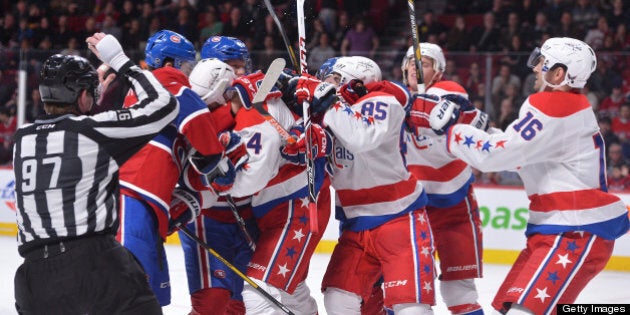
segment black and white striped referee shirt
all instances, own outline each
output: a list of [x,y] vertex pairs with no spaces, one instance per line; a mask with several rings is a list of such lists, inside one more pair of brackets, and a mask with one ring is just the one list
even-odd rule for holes
[[18,129],[15,135],[14,163],[16,201],[17,205],[18,249],[21,255],[36,247],[66,239],[73,239],[94,234],[115,234],[119,224],[118,211],[118,200],[119,190],[118,173],[119,167],[175,118],[179,108],[176,100],[150,73],[130,64],[123,66],[120,72],[128,78],[138,98],[138,104],[127,109],[105,112],[92,116],[78,116],[70,114],[59,116],[50,116]]

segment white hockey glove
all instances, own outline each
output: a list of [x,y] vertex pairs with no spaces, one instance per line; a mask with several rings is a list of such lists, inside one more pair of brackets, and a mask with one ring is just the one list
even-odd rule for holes
[[449,100],[442,98],[433,108],[430,113],[429,120],[430,125],[436,134],[441,135],[447,132],[448,128],[457,123],[460,115],[460,106]]

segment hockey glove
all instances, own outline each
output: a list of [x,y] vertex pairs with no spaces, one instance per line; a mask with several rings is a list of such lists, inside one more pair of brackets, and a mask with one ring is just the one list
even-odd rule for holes
[[478,109],[470,102],[468,98],[457,94],[446,94],[441,97],[457,104],[460,108],[460,117],[458,123],[462,123],[471,125],[479,129],[486,131],[489,127],[489,119],[488,115],[484,112]]
[[324,112],[331,106],[339,100],[336,94],[335,86],[333,84],[319,81],[316,77],[308,74],[303,74],[299,79],[296,86],[295,94],[297,105],[301,106],[304,101],[310,102],[313,114],[317,113]]
[[433,108],[430,113],[429,118],[429,122],[431,127],[437,135],[441,135],[447,132],[448,128],[457,123],[460,115],[460,107],[455,103],[444,98],[442,98]]
[[348,83],[344,85],[339,89],[339,93],[343,99],[346,103],[351,105],[355,103],[362,97],[368,93],[367,89],[361,80],[355,79],[351,79]]
[[440,97],[436,95],[430,94],[418,94],[413,97],[412,105],[409,108],[409,110],[406,115],[405,122],[407,128],[417,134],[418,127],[422,127],[427,128],[431,127],[428,118],[428,114],[431,108],[434,108],[439,101]]
[[[232,86],[235,90],[240,99],[241,102],[246,109],[250,109],[252,106],[252,101],[258,90],[258,86],[262,83],[265,75],[260,71],[244,76],[242,76],[234,80]],[[281,97],[282,95],[281,91],[274,87],[270,93],[265,97],[265,101],[272,99]]]
[[230,189],[233,185],[236,176],[236,172],[233,162],[224,154],[217,154],[209,156],[203,156],[193,149],[188,159],[195,171],[199,174],[202,185],[215,191],[217,195],[221,195]]
[[240,170],[248,161],[249,157],[245,144],[241,140],[241,136],[234,132],[229,131],[225,131],[220,133],[218,137],[220,143],[224,146],[226,155],[230,160],[234,166],[236,171]]
[[445,99],[446,99],[458,105],[461,111],[470,111],[476,108],[474,106],[468,98],[458,94],[446,94],[441,97]]
[[[282,157],[290,163],[298,165],[306,165],[306,134],[303,126],[298,125],[293,127],[292,127],[289,133],[296,139],[296,143],[286,144],[280,148]],[[329,156],[332,150],[332,139],[329,133],[318,124],[311,124],[310,133],[312,154],[314,159]]]
[[179,226],[184,226],[194,221],[201,212],[200,198],[198,193],[180,188],[175,188],[172,194],[172,198],[169,210],[170,217],[169,219],[168,236],[178,230]]

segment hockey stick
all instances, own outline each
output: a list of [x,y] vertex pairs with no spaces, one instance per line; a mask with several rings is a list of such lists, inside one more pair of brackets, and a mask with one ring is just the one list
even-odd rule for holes
[[275,128],[285,142],[293,144],[297,140],[289,134],[284,128],[263,106],[263,104],[268,94],[270,93],[285,67],[286,61],[281,58],[276,58],[270,65],[260,86],[252,101],[252,106],[259,112],[261,116]]
[[414,0],[408,0],[409,15],[411,27],[411,32],[413,41],[414,57],[414,61],[416,69],[417,89],[418,89],[417,93],[421,94],[425,93],[425,88],[423,72],[422,67],[422,57],[420,47],[419,36],[416,18],[415,11],[415,4]]
[[225,196],[226,201],[228,204],[240,228],[243,233],[248,244],[252,251],[255,251],[256,247],[255,243],[253,239],[249,233],[247,229],[246,224],[244,220],[240,215],[238,212],[238,209],[234,200],[231,195],[230,196],[229,194]]
[[[306,139],[306,167],[308,183],[309,204],[308,202],[310,230],[314,234],[319,234],[317,211],[317,195],[315,181],[315,174],[311,135],[311,111],[309,102],[305,101],[302,103],[303,109],[303,121]],[[304,4],[305,0],[297,0],[297,13],[298,27],[300,58],[300,69],[302,74],[307,74],[308,72],[306,57],[306,38],[304,8]]]
[[290,57],[292,64],[296,71],[299,71],[300,67],[296,56],[292,46],[280,21],[270,1],[271,0],[264,0],[265,5],[277,26],[278,30],[280,33]]
[[271,302],[277,306],[283,311],[287,314],[294,315],[287,307],[276,299],[263,289],[250,278],[244,274],[237,268],[224,258],[217,252],[204,242],[193,234],[188,228],[180,224],[178,226],[179,230],[183,232],[187,236],[194,241],[200,246],[207,250],[208,252],[218,259],[241,278],[250,285]]

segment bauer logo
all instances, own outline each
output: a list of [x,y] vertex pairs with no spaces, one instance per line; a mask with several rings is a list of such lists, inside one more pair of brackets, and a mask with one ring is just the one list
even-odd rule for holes
[[17,210],[16,209],[15,198],[15,182],[14,180],[10,180],[2,189],[1,195],[0,197],[7,207],[13,211]]

